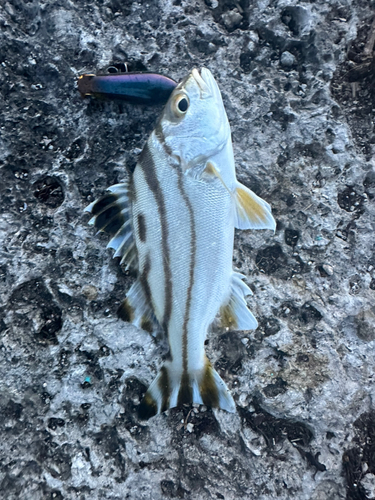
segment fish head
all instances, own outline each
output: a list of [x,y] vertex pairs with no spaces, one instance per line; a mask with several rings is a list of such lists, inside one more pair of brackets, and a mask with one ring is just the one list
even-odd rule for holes
[[230,139],[230,128],[219,88],[211,72],[205,68],[200,69],[193,69],[177,86],[171,95],[166,105],[156,130],[170,152],[177,160],[184,171],[192,169],[205,163],[208,159],[222,150]]

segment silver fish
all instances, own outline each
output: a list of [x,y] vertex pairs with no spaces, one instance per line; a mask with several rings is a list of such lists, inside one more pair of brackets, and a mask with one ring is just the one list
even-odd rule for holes
[[192,402],[235,412],[235,403],[224,382],[213,368],[205,355],[204,343],[208,329],[219,314],[222,327],[240,330],[256,329],[257,321],[247,307],[245,297],[252,293],[243,280],[243,275],[233,271],[232,264],[234,229],[276,229],[270,206],[236,179],[230,128],[219,89],[210,71],[204,67],[200,72],[195,68],[177,86],[166,105],[158,124],[150,136],[140,156],[131,181],[110,187],[104,196],[86,208],[93,216],[91,222],[97,229],[113,235],[108,245],[128,268],[132,266],[138,271],[138,278],[128,292],[119,312],[121,317],[140,327],[150,330],[162,328],[168,339],[170,351],[169,357],[150,386],[140,406],[140,418],[148,418],[169,408]]

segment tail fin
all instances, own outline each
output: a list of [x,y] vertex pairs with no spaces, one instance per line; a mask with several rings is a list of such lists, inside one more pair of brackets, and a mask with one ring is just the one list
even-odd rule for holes
[[142,419],[148,419],[170,408],[192,403],[203,404],[211,408],[220,408],[229,412],[235,413],[235,404],[231,395],[226,385],[219,375],[213,368],[207,358],[205,364],[201,370],[192,372],[184,372],[180,370],[176,371],[171,362],[166,362],[159,372],[147,391],[143,399],[139,408],[139,417]]

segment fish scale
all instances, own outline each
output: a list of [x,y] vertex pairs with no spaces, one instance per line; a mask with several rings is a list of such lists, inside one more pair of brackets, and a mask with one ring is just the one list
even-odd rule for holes
[[[160,323],[163,323],[166,300],[166,283],[165,264],[169,268],[172,274],[172,286],[175,281],[186,281],[188,277],[189,245],[189,235],[187,231],[189,224],[189,217],[185,210],[178,211],[178,204],[183,204],[183,200],[178,196],[177,179],[177,174],[174,170],[170,172],[170,168],[166,162],[169,158],[165,157],[158,162],[155,172],[162,193],[166,211],[166,218],[163,222],[168,228],[168,235],[164,242],[162,236],[162,218],[159,213],[155,196],[149,188],[145,179],[144,169],[136,169],[134,173],[134,181],[135,189],[142,193],[142,197],[134,203],[134,220],[141,211],[145,216],[147,222],[147,237],[146,242],[139,246],[139,257],[141,262],[149,252],[152,256],[153,262],[149,282],[154,292],[153,297],[155,304],[155,313]],[[173,311],[183,313],[184,306],[186,299],[186,289],[176,287],[174,301],[178,304]],[[168,250],[168,256],[163,250],[163,242]],[[136,240],[138,245],[139,239],[136,232]],[[185,226],[182,232],[180,225]]]
[[[149,276],[149,280],[158,283],[158,292],[153,298],[153,307],[156,315],[160,320],[161,311],[164,311],[165,297],[165,282],[163,268],[163,261],[164,257],[161,248],[161,224],[156,201],[154,196],[147,186],[143,171],[140,168],[134,174],[134,182],[141,187],[137,193],[136,200],[133,205],[133,221],[135,237],[138,251],[139,265],[139,271],[141,275],[144,269],[146,260],[146,256],[148,253],[151,260],[151,266]],[[146,234],[146,242],[141,242],[138,236],[139,230],[137,221],[139,213],[145,216]],[[150,213],[153,214],[152,220],[146,216]],[[151,250],[160,248],[158,252]]]
[[138,278],[128,292],[119,312],[120,317],[136,325],[156,331],[162,329],[167,337],[170,351],[167,359],[149,388],[139,408],[141,418],[148,418],[169,408],[183,404],[201,403],[233,412],[236,404],[224,382],[212,367],[205,354],[204,344],[208,329],[218,315],[222,327],[233,329],[255,329],[258,323],[247,307],[245,297],[252,292],[242,280],[244,276],[232,270],[234,229],[276,229],[269,204],[236,180],[232,143],[229,125],[218,87],[210,71],[204,68],[200,72],[194,69],[176,86],[154,131],[149,138],[139,158],[131,183],[111,187],[108,194],[89,206],[95,227],[112,235],[110,245],[118,255],[137,263]]
[[[210,186],[202,184],[197,187],[191,178],[187,178],[188,191],[193,202],[197,236],[197,250],[189,329],[189,364],[192,369],[198,369],[199,362],[195,353],[200,352],[200,363],[204,352],[204,343],[209,325],[213,322],[220,306],[229,295],[232,270],[233,236],[234,229],[227,223],[232,219],[231,200],[229,194],[223,187],[219,180],[212,182]],[[207,211],[206,206],[210,206],[213,210]],[[219,253],[215,249],[220,249]]]

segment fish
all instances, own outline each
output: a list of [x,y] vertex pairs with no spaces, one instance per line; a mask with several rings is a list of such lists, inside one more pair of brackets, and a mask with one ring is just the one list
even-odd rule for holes
[[236,411],[235,403],[225,383],[207,358],[204,345],[208,330],[215,320],[220,326],[232,330],[249,330],[257,328],[257,321],[247,306],[246,298],[252,292],[243,280],[245,276],[233,270],[234,229],[269,229],[275,231],[276,225],[269,204],[236,179],[235,166],[230,127],[219,88],[211,72],[206,68],[194,68],[174,89],[155,127],[141,153],[132,176],[128,181],[111,186],[103,196],[89,205],[86,210],[92,214],[90,222],[97,230],[109,233],[112,237],[108,245],[126,268],[136,270],[137,278],[119,309],[119,317],[151,332],[162,331],[168,340],[169,354],[139,405],[139,418],[147,419],[176,406],[195,403],[232,412]]
[[93,96],[99,98],[120,99],[128,101],[134,104],[165,104],[177,84],[173,79],[157,73],[137,72],[127,72],[123,73],[97,75],[91,74],[85,74],[80,76],[78,80],[78,89],[82,97]]

